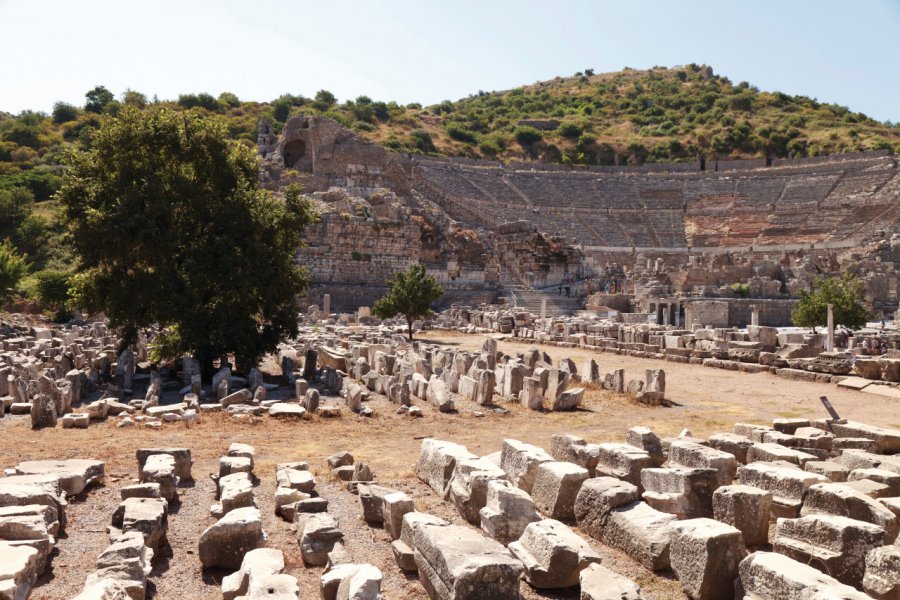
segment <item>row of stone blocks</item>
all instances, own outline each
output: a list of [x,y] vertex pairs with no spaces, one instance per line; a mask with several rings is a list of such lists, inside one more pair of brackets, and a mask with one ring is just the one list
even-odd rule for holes
[[[698,559],[689,552],[677,559],[681,542],[674,540],[713,537],[724,547],[733,546],[731,572],[737,576],[737,566],[749,545],[761,547],[768,542],[768,528],[776,491],[795,480],[800,467],[760,462],[740,468],[741,481],[757,485],[730,485],[737,470],[735,457],[691,440],[668,441],[670,468],[655,468],[649,452],[614,444],[593,446],[567,436],[555,436],[553,448],[562,460],[573,459],[592,468],[594,473],[576,465],[557,467],[554,457],[533,446],[506,439],[498,468],[453,444],[429,440],[424,443],[416,473],[435,490],[451,498],[468,521],[473,522],[472,498],[494,498],[482,501],[488,506],[497,498],[498,480],[504,477],[521,492],[532,491],[535,503],[507,501],[503,511],[479,510],[482,528],[488,532],[520,536],[536,506],[549,516],[570,506],[582,530],[608,545],[622,549],[653,571],[673,567],[692,597],[720,598],[719,593],[689,592],[712,584],[706,580],[729,565],[715,563],[719,552],[713,552],[709,572],[694,572]],[[835,572],[840,582],[861,587],[868,553],[872,564],[869,580],[882,582],[882,587],[900,591],[900,580],[882,575],[897,555],[897,547],[880,548],[896,537],[896,518],[863,493],[836,484],[814,486],[805,509],[810,516],[780,520],[776,529],[776,549],[800,558],[816,558]],[[630,442],[648,446],[649,433],[638,428],[629,432]],[[758,472],[768,473],[771,477],[753,480]],[[811,537],[811,531],[826,531],[818,538]]]
[[46,570],[58,536],[63,533],[66,523],[67,498],[81,496],[90,486],[102,482],[104,477],[104,463],[96,460],[73,459],[57,461],[52,460],[26,461],[6,470],[5,477],[0,478],[0,598],[27,598],[40,575]]

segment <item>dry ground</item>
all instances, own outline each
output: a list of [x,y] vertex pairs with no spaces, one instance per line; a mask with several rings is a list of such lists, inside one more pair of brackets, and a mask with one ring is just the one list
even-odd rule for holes
[[[361,522],[358,500],[329,478],[324,458],[344,448],[371,465],[379,482],[408,491],[416,500],[418,508],[460,523],[452,508],[412,475],[422,436],[434,436],[459,442],[480,455],[499,450],[502,438],[513,437],[549,448],[550,435],[559,432],[579,434],[592,442],[621,441],[628,427],[639,424],[649,425],[662,436],[676,435],[684,427],[699,436],[730,429],[735,421],[766,423],[779,416],[825,417],[817,397],[827,394],[843,417],[883,426],[900,427],[900,401],[876,397],[830,385],[789,381],[766,374],[751,374],[554,347],[541,347],[555,358],[572,357],[579,366],[584,358],[592,355],[604,369],[625,368],[627,377],[636,377],[647,367],[663,367],[667,373],[667,396],[677,405],[667,408],[649,408],[634,404],[626,398],[598,391],[587,392],[584,410],[570,413],[538,413],[522,411],[516,404],[506,404],[508,415],[485,410],[482,418],[473,414],[482,407],[460,404],[458,414],[439,414],[424,405],[425,417],[418,419],[397,415],[384,398],[370,400],[376,418],[363,419],[347,414],[341,419],[280,422],[265,418],[238,424],[223,416],[212,416],[189,428],[180,423],[165,426],[160,430],[116,429],[113,420],[82,430],[30,430],[27,418],[13,416],[0,420],[0,467],[10,467],[23,460],[48,458],[96,458],[106,462],[107,481],[69,504],[67,533],[59,540],[50,568],[32,594],[32,599],[69,599],[78,593],[96,558],[108,542],[105,529],[119,500],[118,488],[131,483],[136,475],[135,449],[150,446],[185,446],[193,451],[195,484],[180,488],[180,500],[170,517],[169,548],[159,553],[151,578],[150,597],[158,599],[221,599],[220,582],[224,572],[202,572],[197,554],[197,542],[202,531],[214,522],[208,511],[215,489],[208,475],[217,471],[217,459],[234,440],[257,447],[256,474],[260,481],[256,492],[270,546],[284,550],[288,572],[299,577],[303,598],[318,598],[317,581],[323,569],[303,567],[292,526],[274,515],[274,466],[278,461],[307,460],[318,477],[320,493],[329,501],[329,512],[339,517],[348,550],[355,561],[375,563],[384,573],[384,597],[389,600],[426,597],[416,579],[404,576],[393,563],[387,533]],[[652,575],[624,555],[595,543],[607,566],[638,581],[652,599],[685,598],[670,574]],[[483,337],[440,332],[424,336],[432,342],[469,349],[480,348]],[[539,593],[522,583],[525,598],[578,598],[577,591]],[[499,348],[511,355],[527,347],[502,341]]]

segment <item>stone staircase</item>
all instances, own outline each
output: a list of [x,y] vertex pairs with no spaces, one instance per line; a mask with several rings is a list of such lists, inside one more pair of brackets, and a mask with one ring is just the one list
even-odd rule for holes
[[544,289],[533,289],[522,286],[505,287],[501,293],[501,297],[507,305],[531,312],[531,313],[540,318],[542,301],[547,299],[547,316],[550,317],[574,315],[576,311],[584,309],[584,298],[567,297],[558,294],[555,287]]

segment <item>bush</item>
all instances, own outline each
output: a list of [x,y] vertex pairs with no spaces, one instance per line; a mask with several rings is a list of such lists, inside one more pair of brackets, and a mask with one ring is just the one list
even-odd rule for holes
[[60,101],[54,104],[52,115],[54,123],[59,124],[76,120],[80,112],[79,108],[74,105]]
[[57,320],[66,320],[67,312],[71,298],[70,293],[72,274],[67,272],[44,270],[35,274],[36,283],[34,291],[38,301],[46,307],[56,312]]
[[731,284],[730,288],[736,297],[745,298],[749,296],[750,292],[749,285],[745,283],[736,282],[736,283]]
[[557,131],[563,138],[576,139],[583,133],[583,128],[581,124],[572,121],[568,121],[561,124]]
[[85,108],[86,111],[98,114],[102,114],[106,108],[114,99],[114,95],[108,89],[103,86],[97,86],[85,94],[86,99]]
[[336,102],[336,97],[330,91],[322,89],[317,92],[314,98],[313,107],[320,111],[326,111],[332,107]]
[[468,130],[463,126],[458,123],[453,122],[446,124],[446,129],[450,138],[468,144],[475,144],[477,140],[476,134]]
[[410,135],[411,145],[417,150],[424,153],[432,153],[436,151],[431,135],[428,131],[419,129],[411,132]]
[[20,254],[10,241],[7,238],[0,246],[0,297],[7,298],[11,296],[27,271],[27,265],[25,256]]
[[530,126],[517,126],[514,132],[516,141],[521,145],[532,145],[542,140],[543,136],[541,132],[535,128]]
[[220,110],[221,106],[216,98],[207,93],[202,93],[198,94],[185,94],[179,95],[178,102],[179,106],[188,109],[198,107],[203,108],[212,112],[216,112]]

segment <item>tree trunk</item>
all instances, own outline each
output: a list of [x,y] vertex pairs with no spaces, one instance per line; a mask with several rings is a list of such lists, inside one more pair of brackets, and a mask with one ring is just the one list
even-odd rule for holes
[[410,342],[413,341],[412,318],[410,315],[406,315],[406,317],[408,325],[408,338]]

